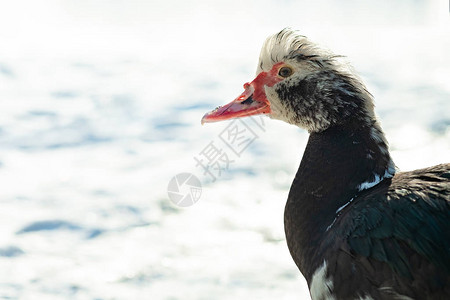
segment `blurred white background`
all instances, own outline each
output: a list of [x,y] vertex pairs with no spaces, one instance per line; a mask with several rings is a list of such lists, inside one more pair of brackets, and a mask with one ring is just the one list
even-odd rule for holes
[[[261,45],[266,37],[286,27],[298,29],[302,34],[340,54],[346,55],[365,81],[376,100],[377,110],[390,143],[394,159],[400,169],[408,170],[449,161],[450,126],[450,29],[448,1],[273,1],[209,1],[65,0],[27,1],[0,1],[0,299],[308,299],[307,287],[288,252],[283,233],[283,209],[291,181],[298,167],[307,138],[306,132],[283,123],[265,119],[264,132],[259,132],[257,140],[213,183],[193,159],[212,141],[220,145],[219,135],[227,126],[227,122],[200,126],[200,119],[206,111],[232,100],[242,92],[242,84],[253,79]],[[167,184],[172,177],[181,172],[195,173],[203,184],[202,198],[193,206],[184,210],[173,206],[167,197]]]

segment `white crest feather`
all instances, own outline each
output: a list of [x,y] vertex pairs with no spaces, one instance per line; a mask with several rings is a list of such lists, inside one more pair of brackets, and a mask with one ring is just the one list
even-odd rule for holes
[[325,64],[330,60],[336,56],[324,49],[319,48],[317,45],[307,39],[306,37],[299,34],[295,31],[289,28],[286,28],[279,32],[268,37],[264,43],[260,54],[259,63],[257,69],[257,75],[262,71],[269,71],[273,65],[285,59],[293,58],[297,55],[302,55],[306,57],[314,57],[314,61],[320,61]]

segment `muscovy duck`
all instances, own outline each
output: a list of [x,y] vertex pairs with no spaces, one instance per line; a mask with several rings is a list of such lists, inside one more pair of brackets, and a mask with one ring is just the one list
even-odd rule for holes
[[285,230],[288,247],[295,262],[307,281],[312,299],[450,299],[450,163],[408,172],[397,172],[388,150],[388,144],[374,112],[373,98],[362,81],[346,63],[341,62],[341,57],[320,48],[305,37],[290,29],[285,29],[266,40],[262,49],[255,79],[244,85],[245,91],[235,100],[204,115],[202,123],[261,114],[304,128],[311,133],[298,170],[291,187],[285,209]]

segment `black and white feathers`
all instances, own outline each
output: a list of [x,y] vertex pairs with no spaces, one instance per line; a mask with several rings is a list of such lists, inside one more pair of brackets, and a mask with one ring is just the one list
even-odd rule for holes
[[310,137],[299,169],[291,187],[285,211],[285,230],[289,249],[297,265],[308,281],[313,299],[450,299],[450,165],[442,165],[406,173],[397,173],[388,149],[388,144],[374,111],[373,97],[351,67],[338,56],[320,48],[288,28],[267,39],[262,49],[257,72],[267,72],[276,64],[282,62],[293,69],[292,75],[271,87],[265,86],[266,94],[272,110],[270,117],[296,125],[309,131]]

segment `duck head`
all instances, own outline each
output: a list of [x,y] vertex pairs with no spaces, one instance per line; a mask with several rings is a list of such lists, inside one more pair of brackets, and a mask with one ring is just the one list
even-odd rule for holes
[[357,118],[367,123],[371,123],[375,120],[372,97],[363,84],[347,63],[341,61],[341,57],[319,47],[303,36],[290,29],[286,29],[267,38],[262,48],[255,79],[248,83],[244,83],[244,92],[230,103],[205,114],[202,119],[202,123],[214,122],[253,115],[265,114],[274,119],[278,119],[298,126],[312,132],[321,132],[334,125],[344,123],[351,118]]

